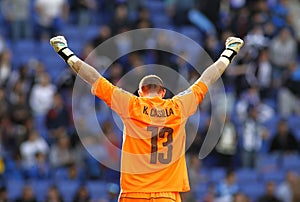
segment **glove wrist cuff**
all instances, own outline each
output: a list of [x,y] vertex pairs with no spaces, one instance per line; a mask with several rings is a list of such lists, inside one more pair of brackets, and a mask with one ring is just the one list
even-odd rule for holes
[[224,57],[220,57],[219,60],[219,61],[223,62],[226,66],[227,67],[230,63],[229,59]]
[[63,58],[66,63],[67,63],[69,59],[73,56],[75,56],[75,54],[67,47],[63,47],[65,48],[60,49],[57,53]]
[[232,49],[228,48],[227,48],[222,52],[221,57],[227,58],[229,61],[230,64],[233,59],[237,54],[237,52]]
[[76,55],[72,55],[67,61],[67,62],[70,67],[74,67],[73,66],[77,61],[79,61],[79,59]]

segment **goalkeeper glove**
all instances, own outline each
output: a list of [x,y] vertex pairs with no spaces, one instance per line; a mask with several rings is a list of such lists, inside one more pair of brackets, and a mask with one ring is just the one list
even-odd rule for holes
[[65,61],[67,63],[71,66],[77,61],[80,59],[68,48],[67,42],[64,36],[57,36],[50,39],[50,43],[51,45],[54,49]]
[[237,54],[241,48],[244,44],[244,41],[242,39],[235,37],[230,37],[226,39],[225,46],[226,48],[221,55],[221,57],[229,59],[227,60],[230,62],[226,64],[232,63],[231,62],[233,59]]

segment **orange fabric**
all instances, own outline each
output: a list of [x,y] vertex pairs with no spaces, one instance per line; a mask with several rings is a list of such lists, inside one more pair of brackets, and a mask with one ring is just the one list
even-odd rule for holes
[[136,193],[132,192],[134,193],[125,193],[121,194],[119,198],[119,202],[128,202],[132,201],[143,202],[181,202],[181,198],[179,193],[177,192],[150,192],[146,193],[140,192]]
[[100,98],[122,118],[124,125],[124,130],[121,165],[121,193],[138,192],[184,192],[190,190],[185,157],[185,139],[186,141],[185,126],[186,122],[189,116],[196,112],[198,106],[203,99],[208,89],[204,83],[197,82],[185,91],[175,96],[171,99],[162,99],[158,97],[138,97],[115,86],[108,82],[105,78],[101,77],[92,85],[92,93]]

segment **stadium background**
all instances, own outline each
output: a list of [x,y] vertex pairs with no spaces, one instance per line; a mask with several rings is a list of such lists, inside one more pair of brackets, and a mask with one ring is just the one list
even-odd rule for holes
[[[225,129],[217,147],[209,156],[202,160],[198,160],[198,154],[209,122],[210,106],[206,101],[201,107],[201,120],[197,135],[187,153],[188,164],[191,180],[192,192],[183,196],[185,201],[226,201],[228,196],[234,196],[234,201],[268,201],[273,192],[285,201],[299,201],[300,169],[300,107],[299,96],[300,72],[298,47],[299,43],[299,18],[300,2],[295,0],[206,0],[202,1],[186,0],[133,0],[127,1],[89,0],[1,0],[0,31],[0,122],[1,151],[0,172],[1,178],[0,201],[35,201],[54,201],[54,197],[64,201],[114,201],[118,188],[119,173],[110,169],[96,161],[83,147],[77,136],[73,123],[71,104],[72,89],[75,77],[49,45],[49,37],[58,34],[65,35],[72,50],[83,59],[98,45],[110,37],[128,30],[153,27],[169,29],[184,34],[203,46],[213,60],[217,59],[224,47],[224,41],[229,36],[237,36],[243,38],[246,44],[242,51],[222,78],[226,89],[228,110]],[[177,71],[191,83],[199,76],[188,63],[176,56],[163,52],[145,50],[126,55],[115,62],[104,74],[111,82],[116,83],[127,72],[140,65],[155,63],[171,67]],[[121,143],[121,132],[114,123],[110,111],[97,99],[96,106],[98,120],[107,138],[118,147]],[[86,143],[108,162],[118,163],[119,155],[110,152],[111,148],[94,134],[92,124],[87,120],[81,120],[86,132],[95,136],[94,140],[87,137]],[[162,35],[156,39],[156,46],[170,46],[174,48],[182,48],[181,56],[188,59],[199,59],[195,53],[183,44],[178,45],[170,37]],[[112,50],[119,53],[144,40],[130,40],[126,38],[117,42]],[[77,109],[88,114],[89,104],[83,101]],[[102,58],[93,62],[104,66],[109,58]],[[198,124],[191,121],[187,129]],[[260,198],[266,194],[268,198]]]

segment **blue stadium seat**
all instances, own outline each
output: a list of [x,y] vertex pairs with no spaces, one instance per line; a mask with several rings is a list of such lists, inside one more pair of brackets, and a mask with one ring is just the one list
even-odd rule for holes
[[154,26],[155,27],[160,28],[164,28],[171,25],[171,23],[170,19],[167,15],[160,13],[161,14],[152,15],[151,18],[153,22]]
[[299,116],[295,115],[291,115],[293,116],[288,117],[287,122],[292,132],[293,131],[295,133],[300,130],[300,116],[298,115]]
[[80,182],[78,181],[63,180],[61,181],[57,181],[56,183],[56,187],[57,185],[58,189],[62,195],[63,198],[65,202],[70,202],[72,201],[74,196],[76,192],[80,186]]
[[8,199],[11,201],[15,200],[17,198],[21,195],[23,187],[24,187],[25,183],[24,181],[20,180],[7,180],[6,189],[7,187],[8,195]]
[[46,180],[34,180],[36,181],[31,181],[30,184],[32,187],[36,196],[37,200],[38,201],[43,202],[45,199],[48,189],[52,184],[52,181]]
[[37,57],[39,51],[38,49],[39,43],[31,40],[21,40],[17,42],[13,42],[9,43],[9,45],[12,51],[12,55],[14,59],[13,62],[13,67],[15,68],[19,68],[20,65],[28,63],[28,61]]
[[247,183],[250,182],[257,182],[258,178],[258,172],[257,174],[256,170],[252,169],[244,168],[246,169],[240,169],[236,171],[236,175],[238,183],[241,184]]
[[201,41],[202,37],[200,30],[193,26],[183,26],[182,28],[181,26],[180,33],[190,38],[196,42],[200,43],[199,42]]
[[85,41],[83,39],[79,40],[73,39],[75,38],[70,38],[69,40],[68,38],[68,43],[69,47],[75,54],[80,56],[83,48],[84,46]]
[[106,183],[102,181],[98,180],[96,181],[88,181],[86,184],[86,185],[88,189],[92,200],[97,201],[99,201],[100,199],[104,199],[108,196],[105,195],[107,194],[106,191],[107,190]]
[[32,53],[36,53],[37,52],[38,42],[33,40],[19,40],[18,42],[12,43],[12,51],[17,54],[23,54],[28,52]]
[[194,194],[197,199],[202,199],[204,197],[208,190],[209,186],[208,184],[204,183],[199,183],[198,185],[193,188],[192,189],[192,190]]
[[266,183],[267,182],[272,181],[276,183],[277,184],[283,181],[285,177],[285,171],[283,170],[275,170],[277,171],[268,172],[264,173],[261,177],[262,181]]
[[81,33],[82,31],[77,27],[79,26],[70,25],[66,25],[68,26],[65,26],[61,33],[69,40],[69,39],[80,40],[81,40]]
[[64,70],[66,66],[65,62],[53,51],[54,52],[47,55],[41,56],[41,61],[44,63],[46,70],[50,75],[50,76],[54,82],[55,82],[57,78],[61,75]]
[[165,11],[165,3],[162,1],[150,0],[152,1],[146,1],[145,4],[146,4],[145,6],[149,9],[150,13],[164,13]]
[[295,131],[295,136],[300,143],[300,129]]
[[209,175],[209,179],[208,180],[214,183],[219,182],[219,181],[224,179],[225,178],[225,174],[226,174],[225,170],[221,168],[212,168],[210,171]]
[[260,154],[257,159],[256,168],[256,170],[260,173],[264,173],[274,171],[278,169],[279,165],[279,159],[280,161],[279,155],[275,154]]
[[40,42],[38,49],[39,51],[38,50],[39,55],[43,55],[47,56],[46,55],[53,52],[54,51],[52,47],[49,43],[48,41],[44,41]]
[[254,201],[256,201],[257,198],[261,196],[264,192],[265,185],[263,183],[259,182],[248,182],[250,183],[246,183],[242,186],[240,186],[240,191],[244,193]]
[[100,28],[100,26],[91,25],[87,27],[85,31],[85,32],[82,37],[83,37],[86,42],[87,42],[97,36],[99,32]]
[[281,164],[282,169],[286,171],[291,170],[299,170],[300,166],[300,158],[299,154],[294,154],[296,155],[284,155],[282,158],[282,166]]

